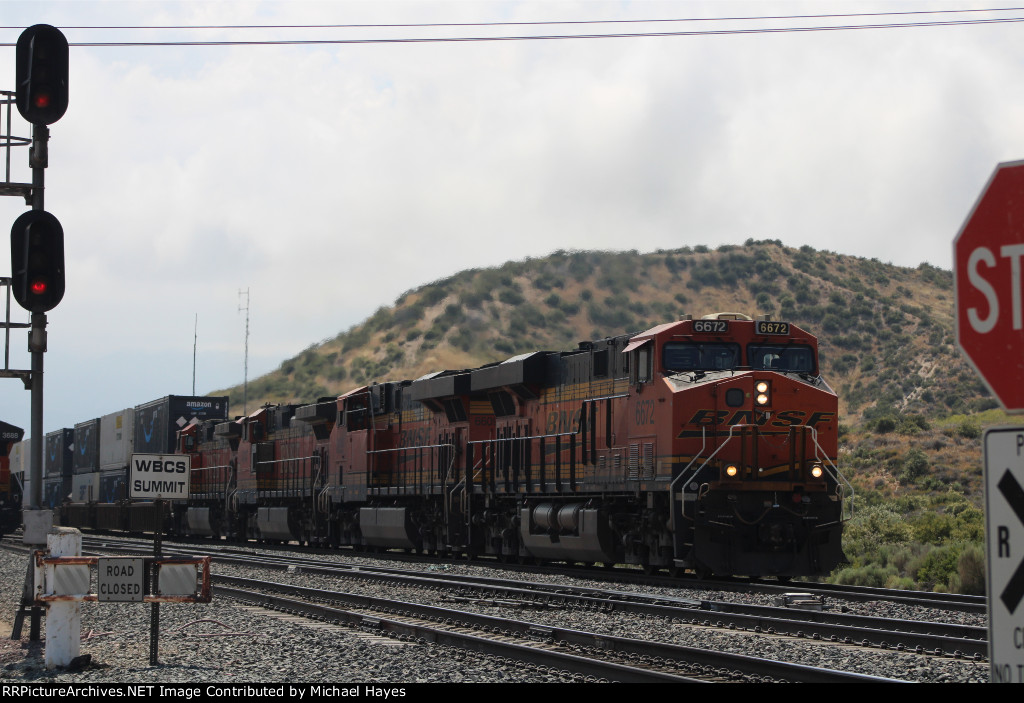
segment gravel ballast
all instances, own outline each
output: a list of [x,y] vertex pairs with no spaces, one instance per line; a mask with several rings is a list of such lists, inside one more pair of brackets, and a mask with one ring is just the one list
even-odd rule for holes
[[[0,550],[0,683],[268,683],[279,682],[337,684],[349,682],[454,683],[552,683],[582,680],[566,672],[539,671],[534,667],[458,649],[395,640],[343,627],[304,620],[216,598],[209,604],[161,604],[160,609],[159,665],[149,665],[150,605],[134,603],[82,603],[82,653],[91,659],[83,668],[46,670],[40,645],[28,642],[28,622],[20,642],[7,640],[20,597],[28,556]],[[921,682],[987,682],[988,663],[815,642],[741,632],[730,632],[623,614],[568,610],[513,610],[479,606],[479,610],[490,615],[625,636],[665,641],[687,646],[756,655],[818,667]],[[305,574],[214,565],[215,573],[253,577],[305,586],[436,603],[443,597],[438,593],[349,579],[338,579]],[[477,568],[463,563],[423,568],[465,571]],[[698,596],[724,600],[743,598],[743,594],[716,593]],[[350,560],[354,557],[333,555],[329,559]],[[893,606],[886,604],[887,615],[894,616]]]

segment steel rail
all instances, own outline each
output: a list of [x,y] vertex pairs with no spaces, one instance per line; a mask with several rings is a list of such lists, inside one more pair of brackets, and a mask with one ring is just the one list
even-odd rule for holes
[[477,576],[415,572],[380,566],[329,564],[305,558],[245,554],[236,557],[214,556],[219,563],[295,571],[327,576],[345,576],[436,588],[465,589],[524,602],[541,601],[561,607],[573,605],[591,610],[627,612],[680,619],[700,626],[740,628],[748,631],[815,639],[892,649],[907,649],[926,654],[986,658],[988,653],[987,628],[950,623],[899,620],[870,616],[667,596],[659,596],[579,586],[571,587]]
[[[487,643],[498,642],[498,646],[536,663],[535,656],[545,659],[555,653],[557,660],[575,666],[586,665],[579,673],[622,681],[695,681],[687,676],[600,660],[597,652],[651,659],[661,667],[709,667],[724,672],[740,672],[745,676],[770,677],[777,680],[826,683],[853,682],[894,683],[898,680],[849,672],[843,672],[677,645],[639,640],[479,614],[445,608],[354,594],[298,587],[292,584],[261,582],[215,575],[214,592],[246,599],[265,599],[292,612],[296,610],[313,613],[318,617],[340,616],[344,621],[358,625],[370,620],[375,627],[435,641],[452,636],[465,647],[467,640],[475,649],[483,638]],[[306,601],[237,589],[238,585],[248,585],[311,599],[342,603],[349,607],[394,611],[413,617],[472,627],[490,633],[504,633],[513,637],[536,638],[548,644],[584,647],[591,651],[583,657],[455,632],[432,626],[418,625],[415,633],[403,632],[414,624],[315,604]],[[614,678],[618,675],[637,678]],[[230,588],[219,584],[236,584]]]

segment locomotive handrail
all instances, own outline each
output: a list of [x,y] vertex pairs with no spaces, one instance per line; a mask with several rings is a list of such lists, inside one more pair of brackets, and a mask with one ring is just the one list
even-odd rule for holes
[[[848,480],[843,476],[834,462],[826,454],[818,441],[816,428],[808,425],[796,425],[792,427],[804,427],[810,431],[815,450],[815,459],[830,469],[838,489],[842,485],[846,485],[846,490],[840,490],[841,511],[840,519],[844,521],[853,517],[853,501],[854,489]],[[694,479],[704,470],[710,467],[710,463],[718,453],[734,439],[736,428],[751,428],[758,429],[759,425],[747,423],[729,426],[729,434],[721,443],[703,462],[689,478]],[[670,492],[678,479],[683,477],[693,464],[700,459],[701,454],[706,446],[706,428],[702,428],[702,445],[701,452],[696,455],[670,484]],[[849,516],[845,518],[847,504],[843,494],[849,491]],[[686,505],[684,500],[681,514],[685,519],[692,520],[693,518],[686,515],[685,509]]]
[[328,513],[329,499],[328,493],[332,487],[327,485],[325,485],[316,496],[316,500],[318,504],[318,511],[326,515]]
[[[690,467],[703,452],[707,445],[706,428],[702,427],[702,445],[700,450],[688,464],[681,470],[677,476],[670,481],[669,488],[669,494],[671,502],[675,503],[675,485],[677,481],[685,476]],[[670,512],[670,529],[675,533],[675,512],[673,508]],[[682,517],[686,519],[685,510],[685,501],[681,513]]]
[[395,448],[366,450],[366,454],[372,454],[390,452],[410,451],[414,450],[423,449],[441,448],[448,447],[453,449],[454,452],[455,445],[451,443],[446,443],[442,444],[408,446]]
[[467,442],[466,445],[479,444],[487,444],[500,441],[517,440],[542,439],[569,436],[575,436],[579,434],[579,430],[574,431],[539,435],[523,436],[515,436],[504,438],[492,438],[481,440],[475,440]]
[[319,455],[314,455],[299,457],[294,457],[271,460],[263,460],[255,462],[254,466],[265,465],[297,461],[311,459],[319,460]]
[[190,471],[194,472],[214,470],[215,469],[225,469],[230,468],[230,464],[225,464],[223,465],[214,466],[206,467],[191,467]]
[[[851,483],[842,474],[834,462],[826,455],[824,460],[831,469],[833,471],[839,493],[838,497],[840,501],[841,510],[840,519],[842,521],[852,519],[853,515],[854,501],[854,489]],[[812,440],[816,448],[816,458],[818,458],[818,451],[824,453],[817,439],[817,430],[811,426]],[[843,494],[849,492],[849,515],[845,518],[846,508],[846,500]],[[840,484],[846,485],[846,490],[840,490]]]
[[670,490],[674,489],[675,482],[682,478],[692,465],[703,452],[706,447],[706,428],[702,426],[702,445],[700,450],[683,469],[676,478],[672,479],[669,486]]

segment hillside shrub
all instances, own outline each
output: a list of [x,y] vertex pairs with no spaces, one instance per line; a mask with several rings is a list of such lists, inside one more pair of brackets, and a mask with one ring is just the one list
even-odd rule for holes
[[869,564],[864,566],[853,566],[844,568],[837,572],[830,580],[835,584],[871,587],[884,587],[891,577],[900,577],[893,567],[881,566],[877,564]]
[[890,507],[879,504],[855,512],[855,517],[848,522],[843,537],[844,551],[855,567],[881,559],[884,552],[883,547],[889,550],[897,546],[905,546],[909,544],[913,535],[911,529],[902,516]]
[[955,592],[978,595],[984,595],[986,591],[986,560],[983,542],[973,542],[965,545],[957,561],[957,575],[959,579],[959,587]]
[[501,289],[498,293],[498,300],[503,303],[514,306],[519,305],[525,302],[525,298],[517,286],[515,287],[510,286]]
[[982,432],[980,423],[974,420],[966,419],[956,428],[956,434],[966,439],[976,439],[980,438]]
[[945,590],[952,575],[957,574],[957,564],[963,549],[963,545],[943,545],[931,548],[916,567],[914,574],[915,579],[927,590]]
[[900,480],[905,483],[911,482],[917,478],[927,473],[930,463],[927,455],[919,449],[912,447],[904,456],[902,460],[902,469],[900,473]]

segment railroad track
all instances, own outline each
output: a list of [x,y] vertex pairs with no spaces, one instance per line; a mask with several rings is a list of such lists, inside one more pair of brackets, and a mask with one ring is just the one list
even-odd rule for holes
[[625,682],[772,681],[832,683],[891,682],[895,680],[695,648],[584,631],[433,606],[319,589],[298,587],[289,583],[274,583],[222,576],[215,578],[214,594],[265,607],[419,641],[460,647],[525,661],[533,665],[554,667],[601,680]]
[[[373,559],[425,565],[442,565],[448,563],[471,563],[482,568],[552,576],[563,576],[634,585],[646,585],[677,589],[694,589],[736,592],[780,594],[795,591],[854,602],[883,601],[917,607],[967,613],[983,616],[987,614],[986,597],[978,595],[939,593],[813,582],[782,582],[764,579],[699,579],[691,574],[676,576],[643,573],[638,567],[620,566],[605,568],[553,564],[527,565],[502,562],[488,558],[478,558],[470,562],[459,560],[444,560],[398,551],[368,554],[351,550],[320,550],[284,545],[247,547],[232,543],[199,538],[184,538],[164,542],[193,545],[206,550],[244,554],[262,553],[293,554],[297,558],[308,557],[312,554],[341,554],[356,558],[364,556]],[[117,537],[87,536],[102,542],[113,540],[138,543],[143,550],[153,543],[151,539]]]
[[[442,591],[447,598],[467,603],[487,602],[515,608],[530,607],[576,609],[604,612],[616,611],[702,627],[743,631],[767,635],[782,636],[939,656],[950,656],[981,661],[987,657],[987,629],[983,627],[936,622],[874,617],[799,607],[774,607],[723,601],[637,593],[579,586],[556,585],[490,577],[460,575],[446,572],[414,571],[376,565],[327,563],[302,556],[259,553],[230,549],[216,550],[215,563],[287,571],[291,573],[370,580],[402,586]],[[133,551],[145,550],[145,545],[119,547],[109,539],[88,544],[98,544],[108,551],[121,548]],[[172,555],[178,548],[164,547],[165,554]]]

